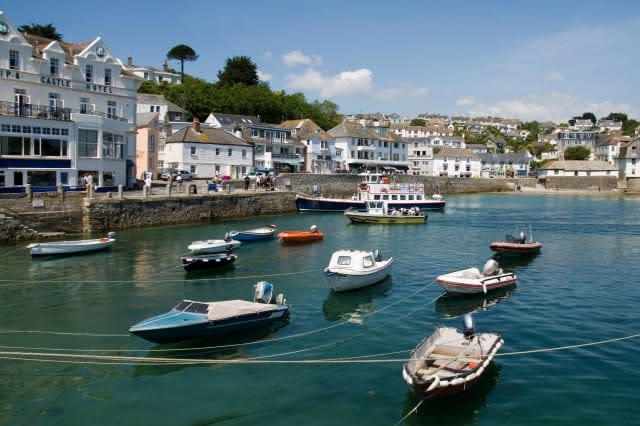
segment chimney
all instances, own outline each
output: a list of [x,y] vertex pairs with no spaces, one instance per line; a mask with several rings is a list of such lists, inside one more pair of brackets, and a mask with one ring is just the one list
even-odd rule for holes
[[132,60],[132,56],[130,54],[127,59],[127,64],[128,66],[132,66],[133,64]]
[[163,63],[163,70],[166,72],[168,72],[168,63],[166,59],[165,59]]
[[192,124],[192,128],[195,132],[200,133],[201,133],[200,122],[198,118],[196,117],[194,117]]

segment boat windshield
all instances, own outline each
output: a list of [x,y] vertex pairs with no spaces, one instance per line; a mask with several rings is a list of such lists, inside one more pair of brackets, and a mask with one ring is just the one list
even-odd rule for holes
[[195,313],[206,314],[208,311],[208,304],[206,303],[187,301],[182,301],[173,309],[180,311]]
[[339,256],[337,262],[337,264],[342,266],[346,266],[351,264],[351,257],[349,256]]
[[373,257],[370,255],[368,255],[363,258],[363,267],[365,268],[369,268],[373,267],[375,263]]

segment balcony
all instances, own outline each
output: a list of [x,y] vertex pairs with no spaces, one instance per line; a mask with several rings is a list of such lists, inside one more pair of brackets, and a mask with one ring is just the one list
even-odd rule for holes
[[47,105],[27,104],[21,104],[14,102],[1,101],[0,104],[0,115],[7,116],[15,116],[29,118],[34,118],[61,121],[71,121],[71,114],[75,113],[102,117],[122,121],[128,121],[124,118],[115,116],[116,115],[101,112],[89,111],[81,111],[76,109],[57,107],[51,107]]

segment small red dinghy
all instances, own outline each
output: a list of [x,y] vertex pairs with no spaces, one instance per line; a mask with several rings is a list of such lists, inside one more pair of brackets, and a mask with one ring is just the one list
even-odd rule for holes
[[515,236],[512,234],[507,234],[504,241],[491,242],[490,249],[496,252],[502,253],[523,254],[528,254],[538,252],[541,248],[542,243],[533,240],[531,226],[529,225],[521,225],[516,228]]

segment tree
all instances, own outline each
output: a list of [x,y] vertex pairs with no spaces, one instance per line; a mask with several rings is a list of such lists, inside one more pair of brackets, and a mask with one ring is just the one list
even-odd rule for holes
[[53,24],[41,25],[32,23],[31,25],[22,25],[17,29],[21,32],[26,33],[54,40],[62,41],[63,35],[57,32],[57,31]]
[[180,60],[181,64],[181,82],[185,81],[184,80],[184,61],[193,61],[197,60],[198,56],[194,50],[190,47],[184,44],[181,44],[174,47],[168,52],[167,57],[170,60]]
[[582,116],[582,119],[590,119],[593,124],[595,124],[597,121],[596,117],[593,113],[589,112],[585,112]]
[[412,119],[410,123],[411,126],[418,126],[425,127],[426,125],[426,120],[422,119],[414,118],[416,119]]
[[564,152],[564,160],[584,160],[588,159],[591,153],[589,149],[582,146],[575,146],[567,148]]
[[248,86],[258,85],[259,81],[256,64],[247,56],[235,56],[237,57],[227,58],[224,69],[218,72],[218,83],[220,86],[227,87],[237,84],[244,84]]

